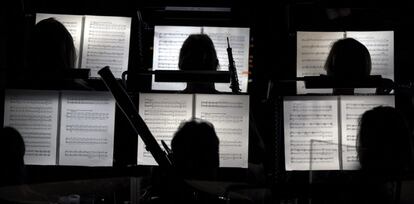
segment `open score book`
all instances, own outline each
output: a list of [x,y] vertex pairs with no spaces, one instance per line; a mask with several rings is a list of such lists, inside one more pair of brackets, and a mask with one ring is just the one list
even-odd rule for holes
[[285,97],[283,104],[284,136],[285,154],[285,162],[286,170],[355,170],[359,168],[359,162],[357,158],[356,146],[357,132],[359,128],[359,122],[360,118],[364,112],[378,106],[395,106],[395,100],[393,95],[379,95],[375,96],[297,96]]
[[122,72],[128,69],[131,22],[131,17],[125,17],[77,15],[51,14],[47,13],[36,13],[36,23],[44,19],[52,17],[61,22],[71,34],[74,41],[77,56],[76,67],[91,69],[91,77],[98,77],[97,71],[105,66],[109,66],[115,77],[121,78]]
[[85,166],[112,166],[113,160],[114,129],[115,119],[115,100],[109,92],[87,91],[57,91],[25,90],[7,90],[5,95],[4,116],[4,126],[9,126],[13,127],[20,132],[25,143],[26,151],[24,159],[26,164],[41,165],[62,165]]
[[[150,129],[157,141],[164,140],[169,146],[175,132],[176,132],[181,122],[186,121],[194,117],[207,120],[213,124],[220,143],[219,151],[220,157],[220,167],[232,167],[247,168],[248,162],[248,145],[249,123],[249,95],[195,94],[175,94],[153,93],[141,93],[139,96],[139,113]],[[138,165],[157,165],[151,154],[145,150],[144,144],[140,138],[138,141]]]

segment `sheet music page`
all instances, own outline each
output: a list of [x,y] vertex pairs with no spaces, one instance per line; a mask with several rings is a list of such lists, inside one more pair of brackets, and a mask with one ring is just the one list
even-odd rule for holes
[[[242,92],[247,92],[248,76],[249,45],[250,39],[250,28],[214,27],[202,27],[180,26],[155,26],[154,33],[154,47],[153,70],[178,70],[178,65],[179,53],[183,43],[190,34],[197,34],[204,33],[210,36],[214,44],[218,57],[220,66],[218,70],[227,71],[228,69],[227,42],[227,37],[229,37],[231,48],[232,46],[233,56],[238,74],[239,83],[242,90]],[[154,82],[154,78],[152,88],[153,90],[183,90],[185,87],[185,83],[174,83]],[[231,84],[216,83],[216,90],[224,92],[231,92],[229,85]]]
[[121,78],[122,72],[127,71],[128,67],[129,51],[130,43],[131,21],[131,17],[92,16],[85,16],[83,49],[82,52],[81,67],[91,69],[91,77],[98,77],[97,73],[103,66],[110,66],[110,68],[116,78]]
[[[187,38],[191,34],[201,34],[201,27],[179,26],[154,26],[153,66],[153,70],[178,70],[179,53],[183,43]],[[186,85],[185,83],[155,82],[153,76],[152,83],[152,90],[181,90],[185,89]]]
[[83,23],[83,16],[79,15],[71,15],[57,14],[41,13],[37,13],[36,16],[36,23],[37,23],[42,20],[52,17],[59,21],[60,22],[64,25],[71,35],[73,39],[76,51],[76,59],[75,68],[79,68],[79,63],[81,44],[82,33]]
[[216,133],[220,141],[219,154],[220,152],[220,167],[232,167],[247,168],[248,166],[249,116],[249,95],[224,95],[200,94],[196,94],[195,117],[198,118],[204,119],[210,122],[214,125]]
[[283,103],[284,134],[285,152],[285,160],[286,170],[339,170],[338,139],[338,102],[336,97],[318,97],[300,96],[298,97],[286,97]]
[[114,139],[115,113],[115,100],[109,92],[87,91],[62,91],[60,142],[59,165],[86,166],[112,166],[113,161]]
[[[193,114],[193,95],[189,94],[173,94],[151,93],[140,93],[139,98],[139,113],[147,125],[153,135],[161,147],[161,140],[164,140],[166,144],[170,146],[171,141],[180,124],[184,121],[191,119]],[[138,143],[138,152],[137,165],[157,165],[150,152],[146,151],[145,145],[139,136]]]
[[[318,76],[322,74],[326,74],[324,67],[325,63],[332,45],[336,40],[343,38],[345,32],[311,32],[297,31],[297,56],[296,60],[297,64],[297,77],[312,76]],[[316,93],[332,93],[332,89],[305,89],[305,86],[303,82],[297,82],[297,94]]]
[[394,81],[394,31],[347,31],[347,37],[353,38],[357,40],[366,46],[369,51],[371,56],[372,66],[371,75],[380,75],[384,78],[388,78]]
[[[250,35],[250,28],[223,27],[203,27],[205,34],[209,35],[213,42],[216,50],[219,61],[220,66],[219,71],[229,71],[229,64],[227,50],[227,37],[229,38],[230,46],[231,46],[234,60],[237,71],[241,92],[247,92],[249,67],[249,57]],[[216,83],[215,85],[217,90],[223,92],[231,92],[230,83]]]
[[56,165],[56,156],[58,125],[58,117],[59,95],[58,91],[46,91],[24,90],[6,90],[5,96],[4,113],[4,126],[10,126],[16,128],[22,136],[25,143],[26,150],[24,158],[25,164],[36,165]]
[[[344,37],[344,32],[297,32],[297,77],[308,76],[315,76],[326,73],[323,67],[332,45],[335,41]],[[394,31],[346,31],[346,37],[353,38],[365,45],[370,53],[372,62],[372,66],[371,75],[382,75],[382,77],[394,80]],[[316,93],[330,93],[333,91],[325,89],[319,89],[305,90],[303,82],[297,82],[297,94]],[[375,93],[375,89],[363,88],[355,89],[355,93]]]
[[356,146],[357,134],[359,127],[360,118],[364,112],[378,106],[390,106],[395,107],[395,99],[393,95],[382,96],[341,96],[341,105],[340,109],[341,113],[341,123],[342,131],[341,129],[342,141],[342,152],[343,170],[355,170],[360,168],[360,165],[357,156]]

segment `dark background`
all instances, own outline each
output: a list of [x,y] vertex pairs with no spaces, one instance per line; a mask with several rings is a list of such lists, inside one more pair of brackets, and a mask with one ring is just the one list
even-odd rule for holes
[[[133,17],[132,24],[129,66],[128,71],[146,70],[152,66],[153,25],[198,25],[251,27],[250,72],[249,93],[251,97],[251,111],[266,147],[266,152],[261,156],[265,164],[269,183],[275,183],[285,179],[281,131],[278,125],[276,93],[268,90],[269,81],[281,79],[293,79],[296,74],[296,31],[341,31],[345,30],[354,31],[394,30],[395,42],[394,52],[395,62],[395,81],[404,85],[414,80],[412,52],[414,45],[412,30],[414,26],[414,7],[409,5],[407,1],[389,1],[385,2],[369,1],[307,1],[303,0],[281,1],[251,1],[211,0],[207,1],[171,0],[115,0],[67,0],[63,1],[47,0],[3,0],[0,23],[0,88],[4,89],[10,76],[18,74],[27,64],[25,57],[30,30],[34,23],[34,17],[36,12],[66,14],[119,16]],[[73,167],[51,166],[47,167],[29,166],[30,182],[35,182],[115,176],[137,176],[146,174],[148,169],[136,167],[136,138],[128,126],[126,120],[118,110],[116,125],[114,168]],[[165,6],[223,7],[231,8],[231,12],[217,13],[173,12],[165,10]],[[402,109],[412,128],[414,115],[410,93],[397,97],[397,106]],[[224,175],[232,175],[224,179],[245,181],[246,170],[238,169],[226,169]],[[350,8],[349,15],[336,18],[330,17],[327,12],[327,8]],[[143,40],[141,45],[138,36],[137,10],[141,11],[145,22],[148,26],[142,33]],[[294,86],[283,87],[283,93],[294,94]],[[143,56],[142,62],[138,56]],[[2,114],[3,104],[0,108]]]

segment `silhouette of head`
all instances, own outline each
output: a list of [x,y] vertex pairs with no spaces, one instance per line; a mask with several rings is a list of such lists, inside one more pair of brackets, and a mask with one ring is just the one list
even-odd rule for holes
[[24,166],[25,145],[23,139],[19,132],[15,129],[10,127],[5,127],[1,129],[0,136],[0,163],[2,164],[0,168],[0,185],[10,185],[23,184]]
[[175,164],[179,173],[185,178],[192,179],[210,180],[215,178],[219,164],[219,140],[217,136],[213,125],[205,120],[193,119],[182,124],[172,139],[171,145]]
[[215,48],[213,43],[209,36],[205,34],[192,34],[185,40],[181,48],[179,56],[179,63],[178,65],[180,70],[206,70],[213,71],[217,70],[218,64],[218,60]]
[[380,106],[365,112],[360,121],[360,128],[358,136],[358,155],[362,169],[370,172],[391,173],[400,172],[406,170],[411,165],[412,153],[412,146],[411,135],[403,117],[394,107],[384,107]]
[[33,31],[32,36],[32,43],[31,48],[32,66],[33,66],[39,69],[50,71],[56,71],[62,69],[73,68],[75,64],[76,58],[76,51],[74,45],[72,36],[63,24],[53,18],[49,18],[41,21],[36,24]]
[[346,38],[338,40],[334,43],[331,49],[325,64],[325,68],[328,76],[346,80],[356,78],[361,78],[369,76],[371,71],[371,59],[370,54],[367,48],[362,44],[356,40],[352,38]]
[[[213,43],[209,36],[204,34],[192,34],[185,40],[181,48],[179,58],[179,69],[185,71],[216,71],[218,67],[218,61],[216,51]],[[196,82],[187,82],[187,86],[184,92],[197,93],[216,93],[215,84],[210,82]]]

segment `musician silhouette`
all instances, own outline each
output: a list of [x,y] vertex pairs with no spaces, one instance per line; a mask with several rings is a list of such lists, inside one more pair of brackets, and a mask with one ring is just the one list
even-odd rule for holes
[[72,36],[62,23],[57,20],[53,18],[49,18],[39,21],[35,26],[32,33],[31,54],[30,59],[32,68],[48,71],[57,71],[60,69],[65,69],[74,68],[76,59],[76,52]]
[[405,120],[401,113],[396,109],[392,107],[384,107],[380,106],[365,112],[362,116],[360,123],[360,128],[357,140],[358,142],[357,150],[362,172],[361,183],[356,191],[360,195],[358,200],[370,201],[370,203],[397,203],[400,195],[399,190],[401,184],[400,182],[408,171],[411,170],[413,162],[413,152],[412,137]]
[[31,43],[29,60],[30,64],[29,70],[27,70],[27,80],[31,80],[35,81],[29,87],[35,87],[40,89],[52,87],[56,89],[68,89],[93,90],[87,82],[81,79],[71,79],[67,77],[68,70],[75,68],[76,58],[76,51],[72,36],[63,24],[54,18],[48,18],[38,22],[34,27],[31,38]]
[[360,123],[360,127],[358,141],[358,154],[362,170],[378,173],[382,175],[386,174],[390,176],[394,175],[398,175],[408,170],[412,163],[412,142],[411,135],[406,122],[402,115],[394,107],[384,107],[380,106],[365,112],[362,116]]
[[[369,76],[371,71],[371,58],[370,54],[368,50],[363,44],[356,40],[352,38],[347,38],[338,40],[333,44],[328,56],[324,67],[327,72],[327,75],[334,78],[335,80],[344,81],[360,80]],[[333,91],[334,94],[353,94],[355,89],[351,88],[335,88]]]
[[[217,55],[213,42],[209,36],[205,34],[192,34],[185,40],[180,50],[178,66],[180,70],[189,71],[216,71],[219,65],[219,61]],[[217,93],[214,83],[198,82],[187,82],[187,85],[183,92],[194,93]]]
[[179,127],[172,140],[171,145],[175,166],[179,175],[186,179],[209,180],[215,180],[219,166],[219,141],[213,125],[207,121],[199,119],[194,119],[185,122]]
[[25,171],[24,163],[25,145],[22,137],[20,133],[15,129],[11,127],[5,127],[0,130],[0,160],[1,164],[0,171],[0,186],[15,185],[19,185],[24,183]]
[[219,166],[219,140],[217,136],[213,125],[205,120],[197,119],[193,119],[188,121],[183,122],[175,133],[171,143],[172,159],[176,173],[176,177],[168,179],[161,179],[159,172],[155,169],[153,176],[153,184],[146,195],[145,201],[148,200],[152,203],[183,203],[217,203],[219,197],[212,192],[201,190],[192,186],[187,182],[212,181],[217,180],[217,173]]

